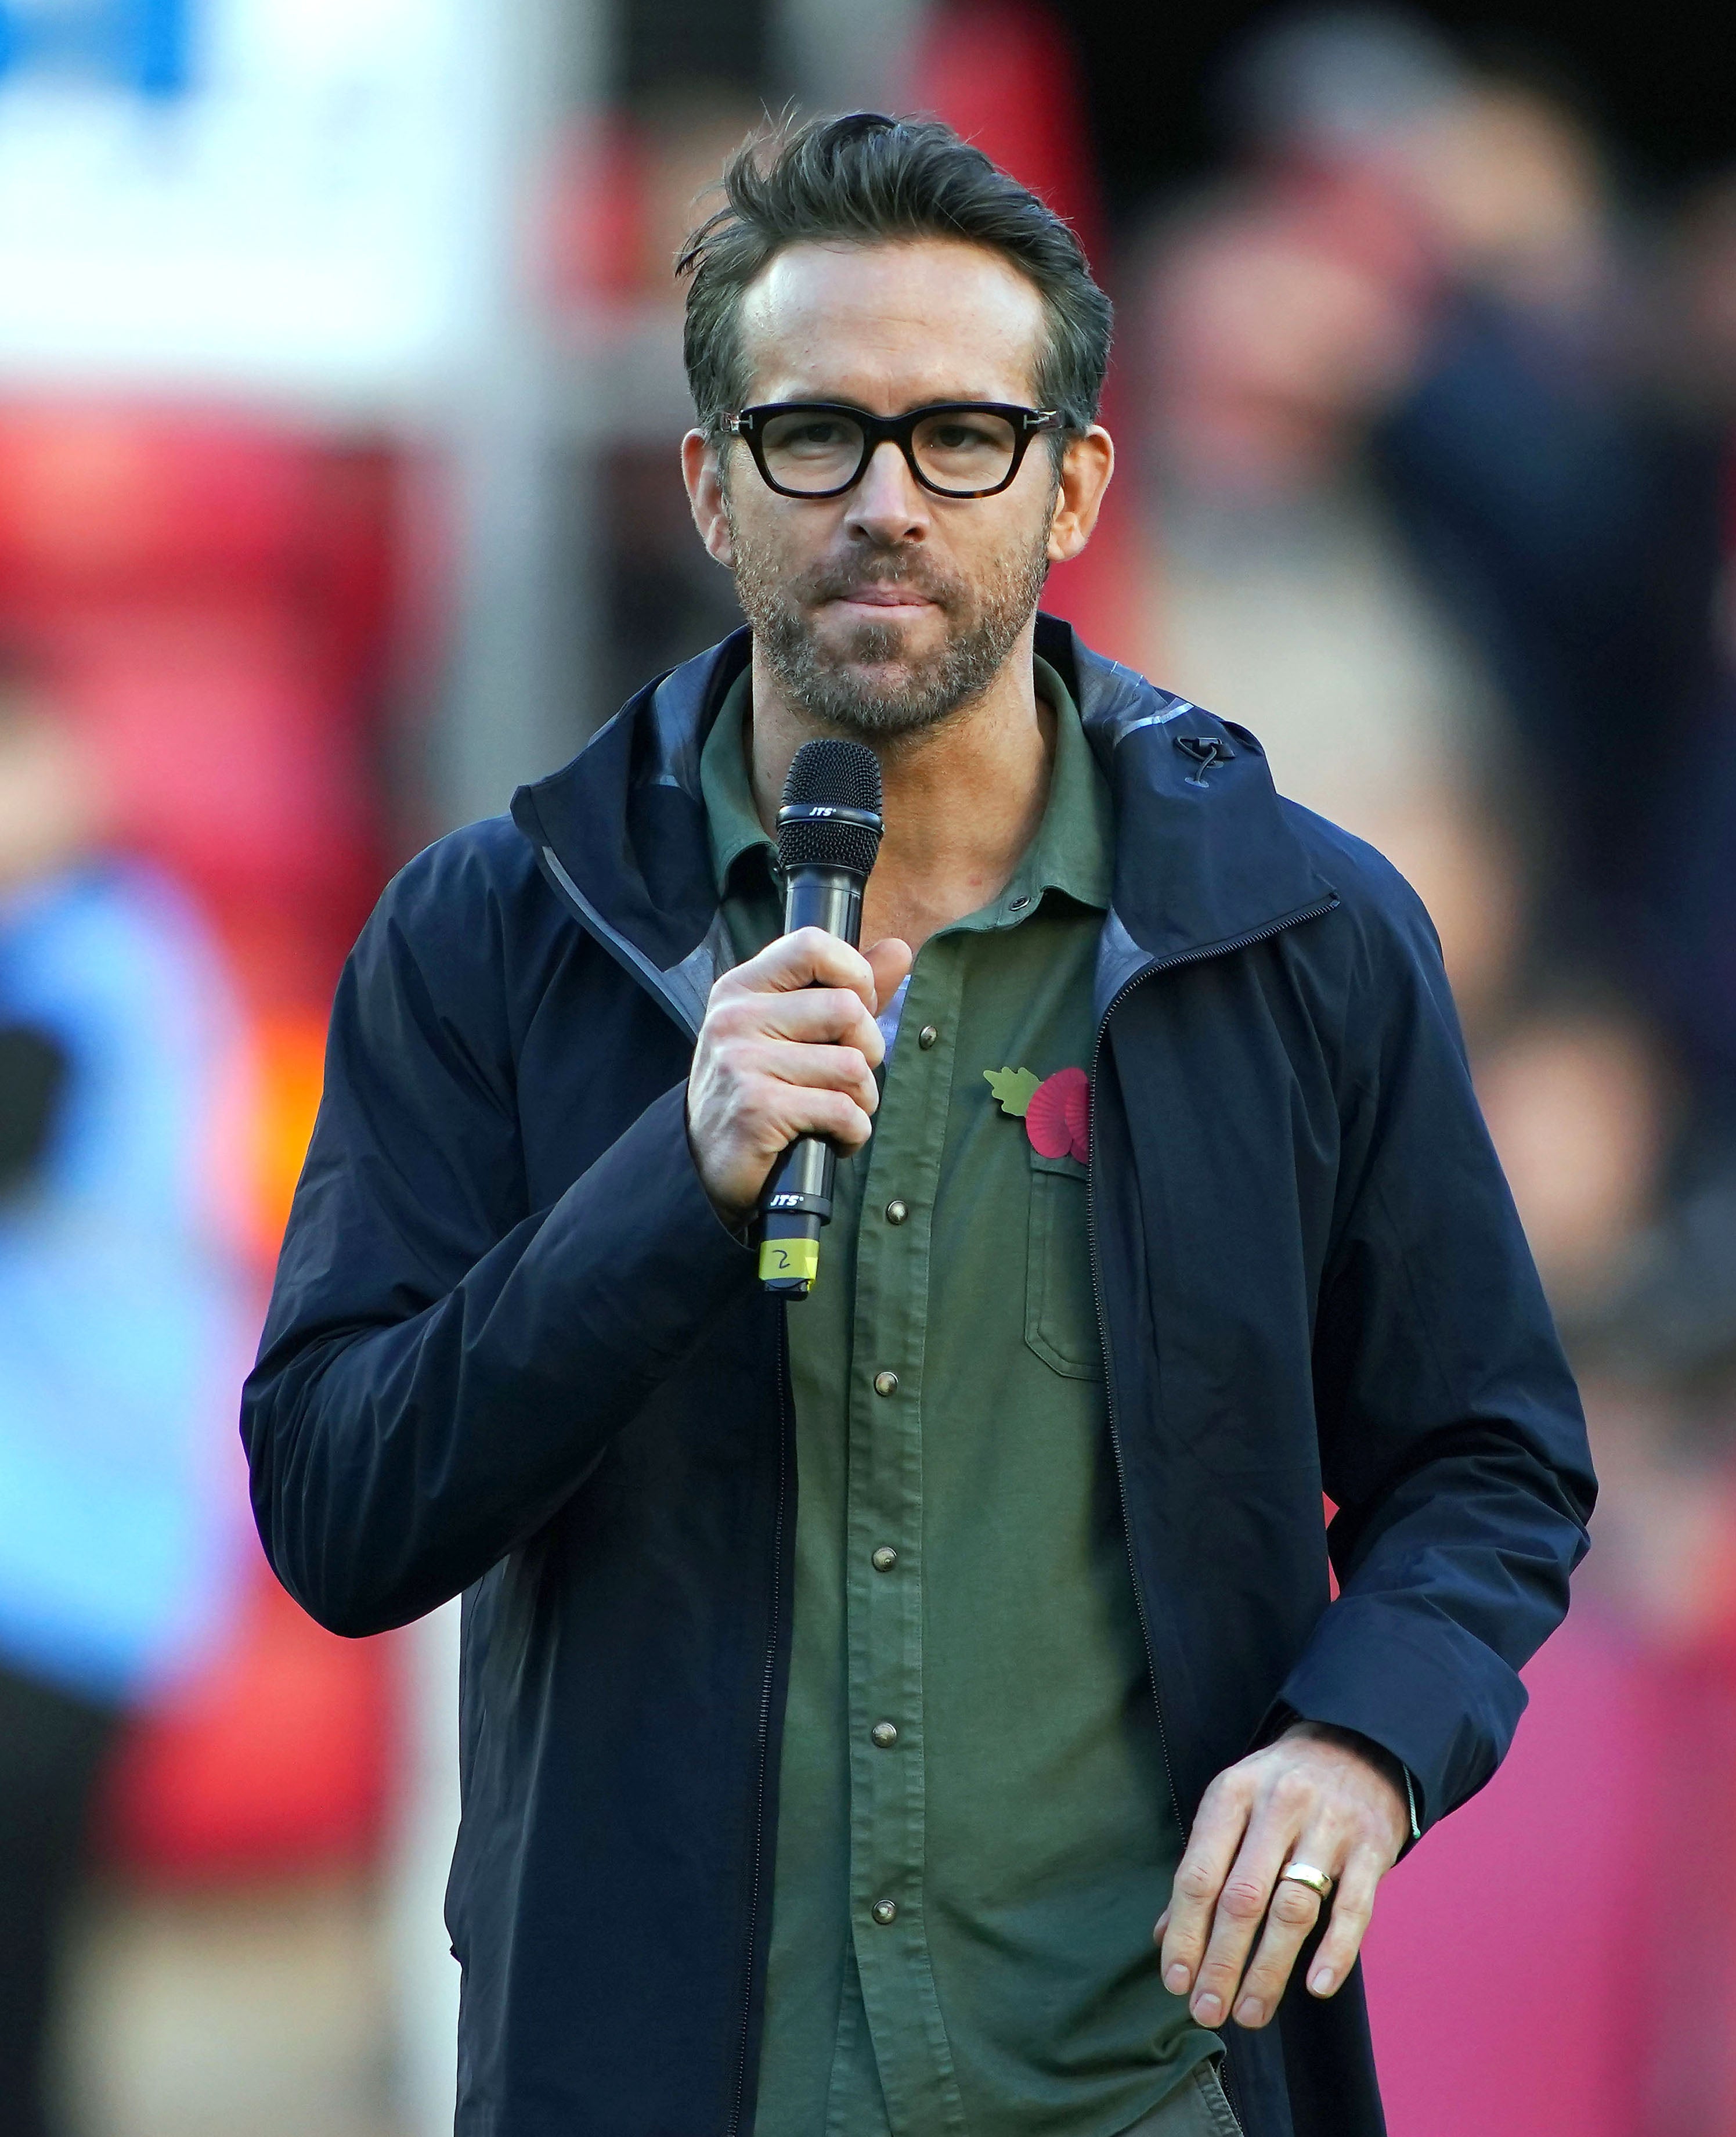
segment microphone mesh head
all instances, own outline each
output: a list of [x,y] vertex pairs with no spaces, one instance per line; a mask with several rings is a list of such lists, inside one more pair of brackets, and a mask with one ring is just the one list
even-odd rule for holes
[[[880,765],[873,752],[862,743],[830,737],[808,742],[795,753],[781,796],[783,809],[844,808],[878,815],[883,804]],[[804,816],[780,823],[778,835],[779,861],[785,869],[805,864],[846,868],[865,876],[873,869],[882,834],[880,828],[832,817]]]
[[810,740],[797,751],[790,765],[781,797],[783,807],[813,805],[845,806],[878,814],[882,806],[883,792],[880,764],[873,751],[863,744],[839,737]]

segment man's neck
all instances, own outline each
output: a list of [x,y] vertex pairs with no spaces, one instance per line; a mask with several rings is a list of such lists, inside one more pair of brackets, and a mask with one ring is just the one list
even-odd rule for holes
[[[1055,744],[1055,712],[1035,696],[1031,626],[1027,626],[988,691],[948,718],[913,736],[874,738],[883,772],[886,832],[864,898],[863,944],[895,936],[916,950],[931,935],[992,900],[1007,884],[1039,826],[1048,797]],[[837,732],[820,726],[786,698],[755,646],[749,761],[756,806],[763,825],[773,830],[785,775],[797,748],[817,736]]]

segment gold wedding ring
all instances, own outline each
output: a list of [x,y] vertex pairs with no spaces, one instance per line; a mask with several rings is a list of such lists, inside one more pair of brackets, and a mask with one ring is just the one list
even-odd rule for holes
[[1294,1859],[1286,1864],[1279,1874],[1279,1881],[1290,1881],[1298,1882],[1312,1890],[1323,1900],[1330,1896],[1335,1882],[1332,1877],[1316,1867],[1299,1859]]

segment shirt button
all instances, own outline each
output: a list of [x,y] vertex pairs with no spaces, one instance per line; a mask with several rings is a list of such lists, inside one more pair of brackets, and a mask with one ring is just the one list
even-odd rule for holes
[[918,1034],[918,1045],[923,1051],[931,1049],[936,1043],[940,1034],[936,1027],[931,1025],[923,1026]]
[[886,1205],[885,1214],[887,1222],[894,1225],[902,1225],[906,1220],[908,1215],[907,1205],[902,1200],[894,1199]]
[[898,1554],[895,1548],[888,1546],[883,1546],[875,1549],[872,1554],[871,1563],[876,1570],[884,1572],[890,1570],[897,1563]]
[[898,1732],[897,1726],[889,1721],[883,1721],[874,1725],[870,1732],[872,1740],[878,1748],[889,1749],[897,1742]]
[[1020,895],[1009,901],[1009,910],[1019,911],[1028,906],[1031,902],[1028,895]]
[[884,1370],[876,1375],[873,1383],[875,1393],[883,1397],[889,1397],[896,1392],[899,1384],[897,1374],[889,1370]]
[[888,1925],[894,1922],[897,1917],[897,1909],[896,1902],[889,1899],[883,1899],[873,1904],[871,1911],[873,1918],[878,1925]]

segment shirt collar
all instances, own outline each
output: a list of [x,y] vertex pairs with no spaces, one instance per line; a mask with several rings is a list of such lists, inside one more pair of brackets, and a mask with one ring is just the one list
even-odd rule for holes
[[[1082,903],[1106,912],[1112,892],[1112,800],[1085,734],[1074,700],[1058,672],[1039,655],[1033,663],[1037,693],[1055,712],[1056,744],[1048,798],[1038,833],[994,906],[998,913],[1015,920],[1052,889]],[[727,893],[732,869],[743,854],[757,849],[769,857],[775,843],[760,820],[754,799],[746,747],[746,724],[751,701],[751,670],[743,669],[726,694],[703,747],[699,773],[716,886],[720,898]]]
[[742,854],[758,848],[769,858],[775,843],[761,822],[754,800],[746,745],[746,718],[751,703],[751,668],[744,668],[728,689],[705,742],[699,767],[700,788],[706,815],[714,879],[720,898],[727,893],[732,869]]
[[[1106,912],[1112,898],[1114,808],[1111,791],[1097,766],[1072,694],[1058,672],[1039,655],[1034,661],[1036,691],[1054,709],[1056,743],[1048,798],[1038,830],[1014,873],[1019,889],[1009,885],[1009,893],[1038,897],[1053,888],[1083,904]],[[999,903],[1005,908],[1009,893],[1004,892]]]

